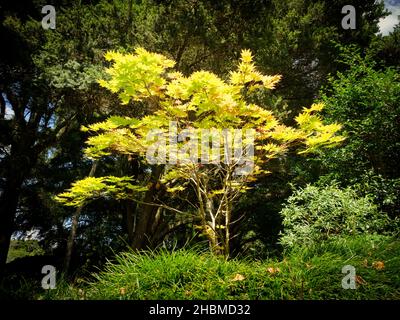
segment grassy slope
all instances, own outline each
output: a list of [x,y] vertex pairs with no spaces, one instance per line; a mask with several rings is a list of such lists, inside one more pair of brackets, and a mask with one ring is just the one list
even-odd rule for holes
[[[64,282],[59,283],[57,289],[40,294],[35,298],[44,299],[212,299],[400,299],[400,240],[379,236],[366,236],[355,238],[349,238],[323,243],[311,248],[299,248],[287,253],[283,260],[254,261],[236,260],[225,261],[209,255],[184,250],[171,253],[163,251],[156,253],[140,254],[126,253],[117,257],[117,261],[95,276],[95,280],[79,289]],[[341,272],[343,265],[351,265],[356,268],[357,278],[357,290],[344,290],[340,284],[344,276]]]
[[8,263],[16,259],[21,258],[27,256],[41,255],[44,254],[44,251],[40,246],[36,240],[11,240],[10,247],[7,259],[7,263]]

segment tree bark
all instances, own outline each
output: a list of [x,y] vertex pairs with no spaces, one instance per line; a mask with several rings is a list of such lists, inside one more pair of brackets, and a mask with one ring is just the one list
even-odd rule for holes
[[128,242],[130,245],[133,241],[134,237],[134,231],[136,223],[135,210],[134,202],[129,200],[127,201],[126,202],[126,225],[128,237]]
[[[132,249],[139,250],[147,248],[150,244],[151,234],[151,230],[157,213],[158,207],[152,205],[138,204],[136,211],[136,222],[133,234],[133,239],[131,243]],[[150,182],[152,186],[145,194],[143,202],[148,203],[153,203],[158,192],[157,188],[154,187],[159,180],[163,172],[165,166],[157,166],[153,168],[151,175]]]

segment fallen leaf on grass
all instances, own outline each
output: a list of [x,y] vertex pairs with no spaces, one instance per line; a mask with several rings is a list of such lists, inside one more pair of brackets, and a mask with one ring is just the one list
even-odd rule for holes
[[238,273],[239,274],[236,274],[234,278],[233,277],[232,281],[242,281],[246,278],[244,276]]
[[377,270],[382,270],[386,267],[385,266],[383,261],[376,261],[372,263],[372,267]]
[[368,283],[360,276],[356,275],[356,283],[360,285],[364,285]]
[[271,274],[273,274],[277,273],[281,271],[280,268],[278,268],[268,267],[267,269],[267,273],[268,272]]

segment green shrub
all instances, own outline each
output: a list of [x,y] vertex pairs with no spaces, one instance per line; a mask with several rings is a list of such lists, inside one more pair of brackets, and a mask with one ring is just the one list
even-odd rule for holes
[[379,204],[380,208],[385,212],[393,219],[396,224],[400,218],[400,178],[386,178],[380,174],[376,174],[373,170],[369,170],[362,174],[359,178],[354,180],[355,182],[354,188],[362,194],[369,194],[373,199],[375,204]]
[[290,247],[296,244],[300,244],[307,245],[333,237],[342,235],[371,234],[377,232],[381,232],[388,228],[389,220],[387,215],[378,211],[377,206],[367,197],[358,197],[355,191],[349,188],[345,189],[340,189],[333,185],[322,187],[308,185],[306,188],[295,191],[293,195],[288,198],[287,203],[281,212],[284,229],[280,241],[283,246]]
[[320,153],[322,168],[321,172],[338,181],[345,186],[358,184],[365,193],[373,195],[375,203],[384,211],[392,217],[400,217],[400,167],[397,162],[400,157],[400,127],[399,123],[400,107],[400,75],[397,69],[391,68],[380,69],[370,55],[363,58],[358,49],[350,47],[344,48],[341,59],[348,67],[346,71],[340,72],[334,77],[329,78],[328,84],[320,94],[325,105],[325,120],[331,123],[341,123],[343,127],[342,134],[346,136],[346,142],[338,148],[327,149]]

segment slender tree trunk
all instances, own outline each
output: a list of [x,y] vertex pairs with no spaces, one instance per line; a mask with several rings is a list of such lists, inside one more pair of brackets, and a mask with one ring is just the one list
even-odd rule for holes
[[[76,210],[72,217],[71,228],[69,237],[67,242],[67,246],[66,253],[64,261],[64,266],[63,270],[66,274],[69,270],[70,264],[75,240],[79,223],[79,218],[83,208],[83,206],[79,206]],[[92,177],[95,173],[97,166],[98,162],[97,160],[93,162],[89,175],[89,177]]]
[[126,225],[128,237],[128,242],[130,245],[133,241],[134,237],[134,231],[136,223],[135,210],[135,206],[133,201],[127,201],[126,204]]
[[224,253],[226,258],[228,258],[230,254],[230,232],[231,214],[231,209],[230,204],[227,200],[226,206],[225,225],[225,240]]
[[65,256],[63,270],[66,273],[68,273],[70,265],[72,255],[73,247],[75,240],[78,226],[79,222],[79,217],[81,213],[83,206],[79,206],[76,210],[72,217],[70,234],[67,243],[66,254]]

